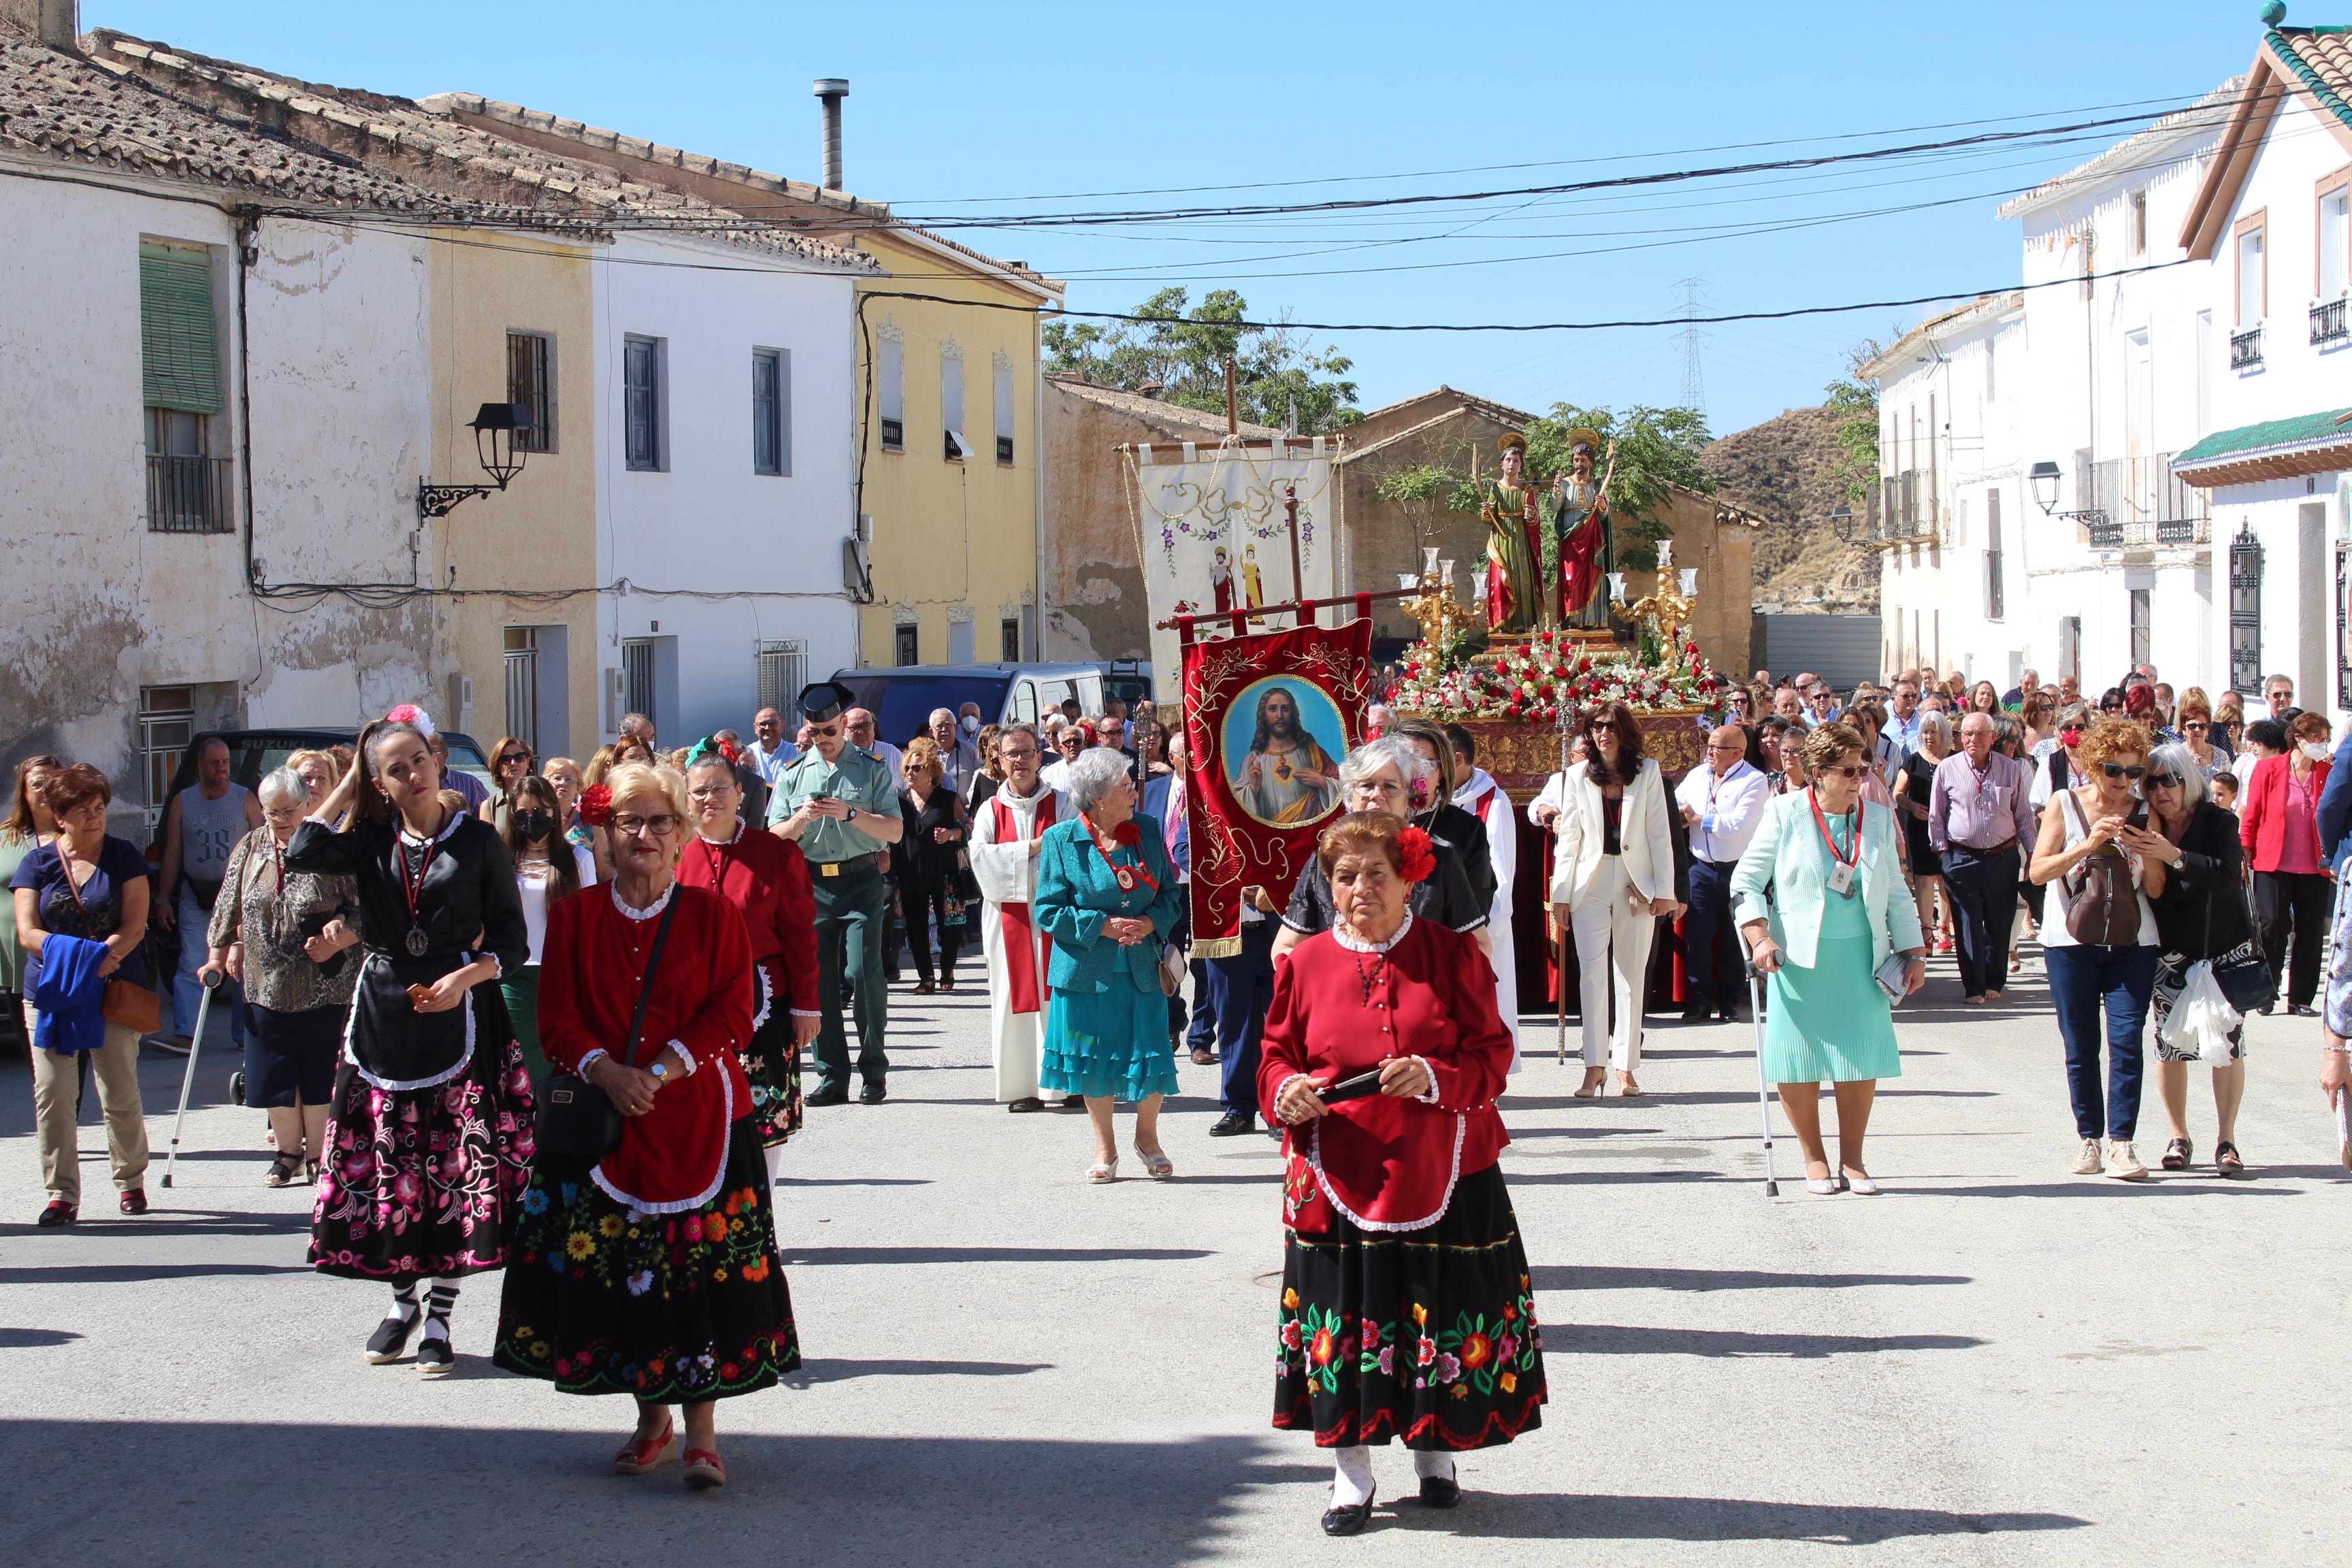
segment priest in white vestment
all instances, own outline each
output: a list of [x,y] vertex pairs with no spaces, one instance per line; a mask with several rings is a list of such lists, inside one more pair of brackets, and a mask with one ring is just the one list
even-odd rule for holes
[[980,925],[989,987],[996,1099],[1016,1113],[1045,1110],[1039,1092],[1051,942],[1031,913],[1040,837],[1046,828],[1075,816],[1066,796],[1046,785],[1039,776],[1043,752],[1035,731],[1025,725],[1008,729],[998,739],[998,758],[1005,776],[995,793],[973,812],[969,842],[972,871],[983,899]]

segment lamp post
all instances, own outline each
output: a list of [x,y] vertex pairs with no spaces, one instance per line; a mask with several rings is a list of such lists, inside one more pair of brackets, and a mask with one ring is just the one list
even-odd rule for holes
[[1842,542],[1850,543],[1855,542],[1856,534],[1853,511],[1847,505],[1841,503],[1832,509],[1829,514],[1829,521],[1837,538]]
[[2083,522],[2093,531],[2095,543],[2104,542],[2098,536],[2111,521],[2105,509],[2094,508],[2058,511],[2056,505],[2062,471],[2056,461],[2043,460],[2033,464],[2029,474],[2029,481],[2036,502],[2048,517]]
[[527,405],[521,404],[485,403],[467,426],[476,433],[478,464],[494,482],[489,485],[435,485],[420,479],[417,498],[420,518],[444,517],[467,499],[503,490],[524,468],[528,447],[520,443],[521,436],[534,427]]

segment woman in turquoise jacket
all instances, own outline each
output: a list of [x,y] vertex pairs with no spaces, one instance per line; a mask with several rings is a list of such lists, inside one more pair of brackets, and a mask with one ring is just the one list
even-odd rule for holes
[[[1890,809],[1861,798],[1861,784],[1872,763],[1860,731],[1838,722],[1813,729],[1802,744],[1809,788],[1773,799],[1730,881],[1734,910],[1755,969],[1770,977],[1770,1000],[1761,1049],[1766,1075],[1779,1085],[1780,1104],[1804,1152],[1810,1192],[1874,1194],[1879,1190],[1864,1165],[1862,1146],[1878,1079],[1901,1076],[1889,997],[1874,975],[1896,952],[1904,955],[1903,994],[1925,984],[1925,947],[1914,899],[1902,876],[1897,852],[1899,828]],[[1819,1084],[1832,1081],[1839,1111],[1840,1169],[1832,1171],[1822,1137]]]
[[1112,1114],[1117,1099],[1136,1103],[1136,1149],[1151,1178],[1165,1180],[1174,1173],[1156,1134],[1160,1100],[1178,1086],[1159,968],[1162,944],[1178,921],[1182,896],[1156,819],[1136,815],[1137,792],[1121,752],[1095,748],[1071,762],[1066,789],[1080,816],[1050,827],[1041,838],[1033,910],[1052,947],[1041,1088],[1085,1098],[1097,1148],[1086,1179],[1097,1184],[1116,1181],[1118,1156]]

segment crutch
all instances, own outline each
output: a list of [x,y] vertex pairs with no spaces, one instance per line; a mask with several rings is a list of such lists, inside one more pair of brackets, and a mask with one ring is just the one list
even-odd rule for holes
[[226,978],[224,973],[214,972],[203,975],[203,992],[195,1022],[168,1152],[166,1171],[160,1183],[163,1188],[172,1187],[183,1126],[199,1057],[211,1003],[214,995]]
[[1778,1190],[1773,1165],[1769,1088],[1763,1058],[1765,1016],[1762,1003],[1762,977],[1743,950],[1743,961],[1751,991],[1751,1016],[1755,1030],[1757,1067],[1763,1148],[1766,1169],[1765,1192],[1768,1198],[1778,1197]]

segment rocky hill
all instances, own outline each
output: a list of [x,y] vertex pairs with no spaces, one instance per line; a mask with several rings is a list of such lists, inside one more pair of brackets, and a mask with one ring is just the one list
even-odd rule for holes
[[1876,559],[1870,548],[1838,541],[1825,521],[1844,494],[1838,475],[1844,458],[1835,440],[1835,417],[1823,407],[1798,408],[1713,442],[1701,455],[1706,467],[1720,482],[1722,498],[1771,520],[1753,548],[1755,603],[1799,610],[1871,612],[1877,608],[1879,583]]

